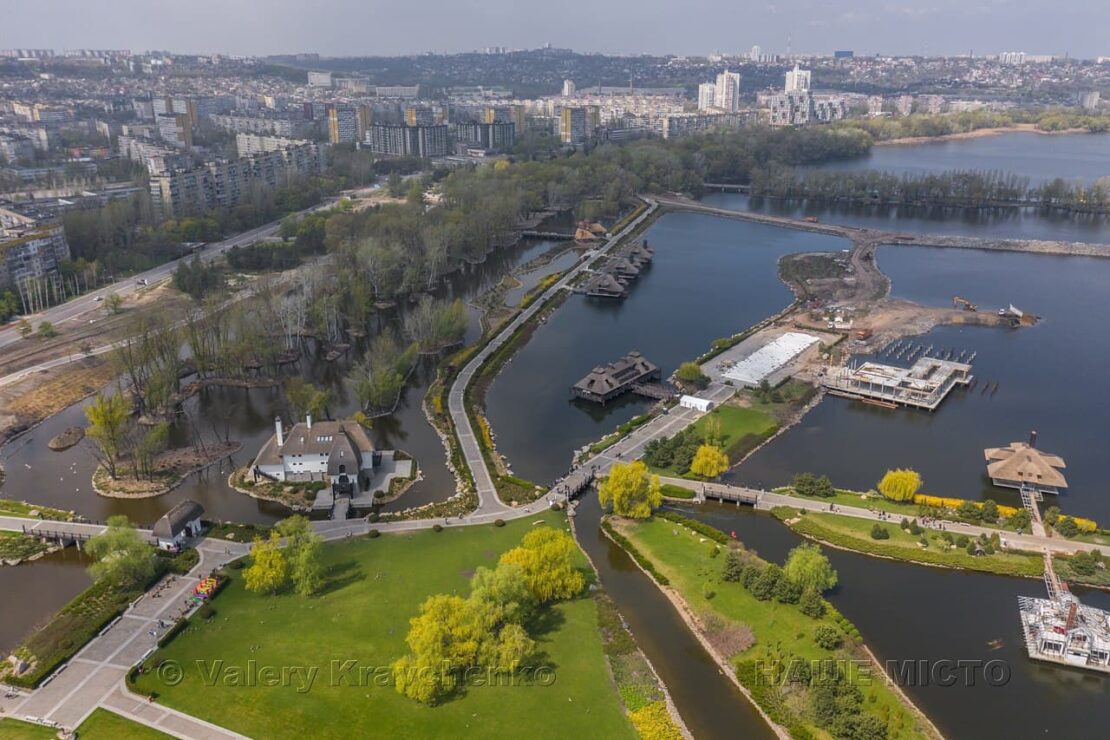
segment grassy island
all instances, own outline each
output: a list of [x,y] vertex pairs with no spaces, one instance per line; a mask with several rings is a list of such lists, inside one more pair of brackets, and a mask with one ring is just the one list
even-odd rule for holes
[[615,528],[662,579],[656,576],[687,618],[720,659],[733,665],[740,683],[764,713],[796,738],[824,737],[846,731],[848,725],[881,733],[867,737],[908,738],[938,737],[929,721],[887,682],[881,668],[874,663],[854,626],[823,599],[819,609],[806,609],[803,603],[787,603],[775,598],[757,598],[757,588],[724,578],[724,561],[733,559],[760,573],[779,568],[757,557],[718,531],[700,523],[668,520],[658,516],[644,521],[612,519]]

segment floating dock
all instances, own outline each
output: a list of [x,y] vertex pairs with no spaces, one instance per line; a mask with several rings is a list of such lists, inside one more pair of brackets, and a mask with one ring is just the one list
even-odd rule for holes
[[572,386],[572,392],[575,397],[597,403],[604,404],[625,393],[634,390],[637,385],[642,385],[661,380],[661,371],[659,367],[647,360],[638,351],[633,351],[615,362],[602,367],[596,367],[587,375]]
[[830,369],[824,383],[830,394],[861,400],[880,401],[893,404],[925,409],[931,411],[935,410],[956,385],[968,385],[972,379],[970,364],[922,355],[911,367],[906,368],[869,361]]

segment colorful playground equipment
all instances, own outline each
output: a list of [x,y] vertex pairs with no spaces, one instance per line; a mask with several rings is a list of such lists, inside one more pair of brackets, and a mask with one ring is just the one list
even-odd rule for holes
[[213,594],[217,588],[218,582],[216,578],[210,576],[201,580],[194,589],[192,596],[192,600],[196,603],[200,603],[209,599]]

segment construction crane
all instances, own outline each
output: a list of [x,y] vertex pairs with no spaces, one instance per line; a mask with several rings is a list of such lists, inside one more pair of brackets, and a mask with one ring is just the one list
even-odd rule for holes
[[975,304],[959,296],[953,296],[953,305],[956,307],[962,308],[967,311],[974,312],[978,310],[977,304]]

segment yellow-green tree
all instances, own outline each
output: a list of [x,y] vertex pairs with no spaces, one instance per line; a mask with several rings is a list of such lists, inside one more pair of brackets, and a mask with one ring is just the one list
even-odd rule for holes
[[802,587],[803,592],[811,590],[819,594],[832,588],[838,583],[838,575],[828,559],[817,545],[811,544],[802,544],[791,550],[783,570],[786,578]]
[[85,434],[93,444],[95,456],[114,480],[117,476],[118,466],[128,430],[129,410],[127,402],[122,394],[108,395],[98,393],[91,404],[85,407],[85,414],[89,424]]
[[922,484],[922,478],[917,472],[911,469],[893,469],[886,472],[878,484],[878,490],[884,497],[896,501],[911,501],[921,488]]
[[650,474],[642,460],[629,463],[615,463],[610,470],[608,477],[599,485],[599,499],[603,507],[611,507],[614,513],[622,517],[641,519],[650,517],[653,510],[662,503],[661,487],[658,476]]
[[690,472],[707,479],[715,478],[728,470],[729,466],[729,458],[718,446],[703,444],[698,449],[690,465]]
[[91,575],[97,580],[106,579],[118,586],[125,588],[145,584],[153,577],[155,568],[153,551],[126,517],[122,515],[116,515],[108,518],[106,531],[90,539],[86,546],[86,551],[95,561],[89,568]]
[[584,576],[573,566],[572,557],[577,546],[569,535],[562,531],[546,527],[530,530],[522,541],[521,545],[504,553],[499,560],[499,567],[508,564],[515,564],[523,571],[524,579],[536,602],[542,604],[557,600],[572,598],[580,593],[585,585]]
[[280,536],[275,530],[267,541],[257,536],[254,541],[251,553],[252,557],[252,564],[244,570],[244,584],[247,590],[262,593],[272,594],[281,588],[286,582],[288,575],[288,570],[286,560],[280,548]]

